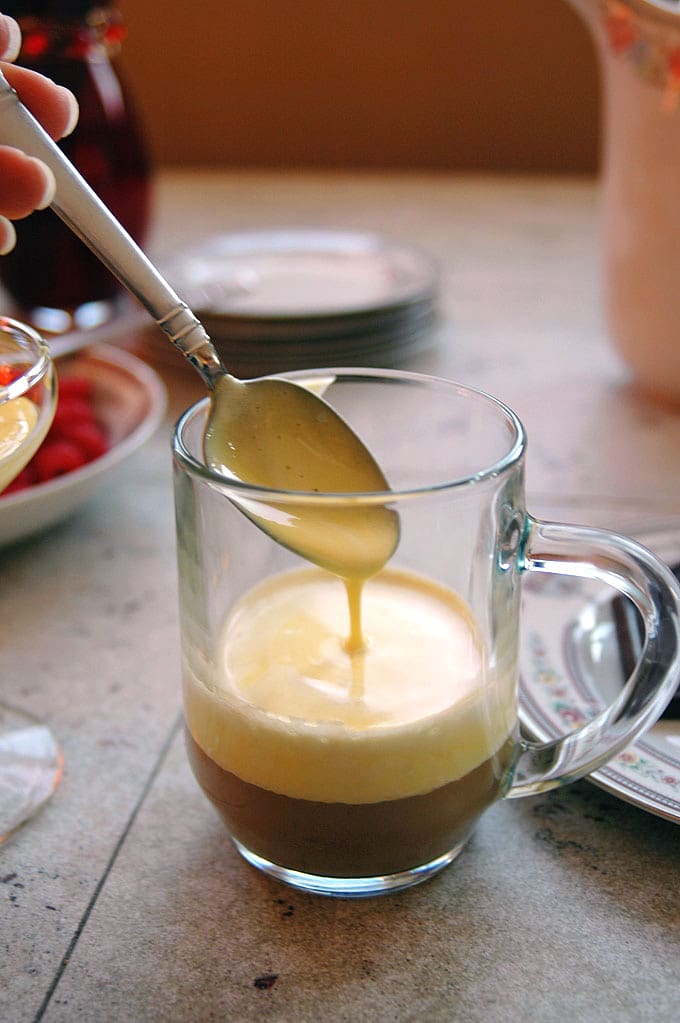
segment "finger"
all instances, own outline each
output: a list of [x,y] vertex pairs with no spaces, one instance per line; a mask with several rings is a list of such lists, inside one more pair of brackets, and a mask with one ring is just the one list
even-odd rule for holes
[[22,36],[20,28],[17,22],[11,17],[4,15],[0,15],[0,59],[8,61],[14,61],[20,52]]
[[9,64],[4,64],[2,70],[7,80],[16,91],[24,104],[39,121],[52,138],[57,139],[69,134],[77,124],[79,110],[76,99],[68,89],[57,85],[43,75],[28,69]]
[[0,256],[6,255],[14,248],[16,241],[16,233],[12,222],[7,218],[0,216]]
[[18,219],[27,216],[35,209],[45,208],[54,198],[56,186],[53,174],[42,162],[29,156],[18,150],[10,147],[0,146],[0,178],[2,185],[0,192],[0,216],[12,219]]

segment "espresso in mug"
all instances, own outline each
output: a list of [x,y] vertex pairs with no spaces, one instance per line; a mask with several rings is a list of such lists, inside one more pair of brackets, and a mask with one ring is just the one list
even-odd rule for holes
[[330,877],[365,877],[406,871],[458,850],[481,812],[499,796],[515,746],[516,698],[516,657],[512,640],[502,662],[490,663],[480,631],[467,605],[451,590],[414,573],[388,568],[363,584],[361,645],[352,642],[347,595],[341,579],[311,567],[275,576],[256,586],[235,605],[222,629],[211,679],[197,678],[187,664],[184,681],[189,752],[194,772],[238,843],[257,856],[291,870]]

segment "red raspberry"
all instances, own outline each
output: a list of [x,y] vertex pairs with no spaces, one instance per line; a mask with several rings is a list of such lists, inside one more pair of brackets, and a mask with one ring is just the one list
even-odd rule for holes
[[86,457],[80,448],[74,443],[68,440],[50,439],[45,440],[33,459],[33,463],[38,483],[42,482],[67,473],[84,465],[86,461]]
[[82,376],[74,375],[59,378],[59,389],[60,399],[76,397],[86,401],[91,402],[94,396],[94,385],[92,379]]
[[77,421],[69,426],[68,439],[80,448],[88,461],[94,460],[104,454],[110,447],[105,432],[96,422]]
[[36,477],[33,465],[30,462],[8,485],[2,492],[3,495],[20,491],[28,488],[36,482]]
[[60,396],[55,413],[50,432],[65,438],[71,437],[71,428],[76,423],[95,423],[94,411],[90,403],[81,397],[73,396],[62,397]]

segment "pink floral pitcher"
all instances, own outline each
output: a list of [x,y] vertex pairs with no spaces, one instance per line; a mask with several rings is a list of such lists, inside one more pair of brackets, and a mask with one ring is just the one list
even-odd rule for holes
[[570,0],[592,31],[600,57],[603,77],[603,237],[604,283],[608,319],[613,341],[643,390],[680,404],[680,2],[676,0]]

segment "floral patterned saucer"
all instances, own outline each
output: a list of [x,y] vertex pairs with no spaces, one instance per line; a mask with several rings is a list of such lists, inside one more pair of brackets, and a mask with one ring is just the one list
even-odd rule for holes
[[[525,579],[520,654],[521,721],[526,733],[541,740],[557,737],[591,719],[621,689],[625,681],[619,655],[615,623],[611,603],[613,592],[594,581],[555,576],[530,576]],[[680,823],[680,719],[665,717],[588,779],[613,794],[652,813]],[[669,564],[680,561],[680,516],[629,508],[624,512],[612,502],[611,506],[590,506],[537,509],[542,517],[602,526],[636,537]]]

